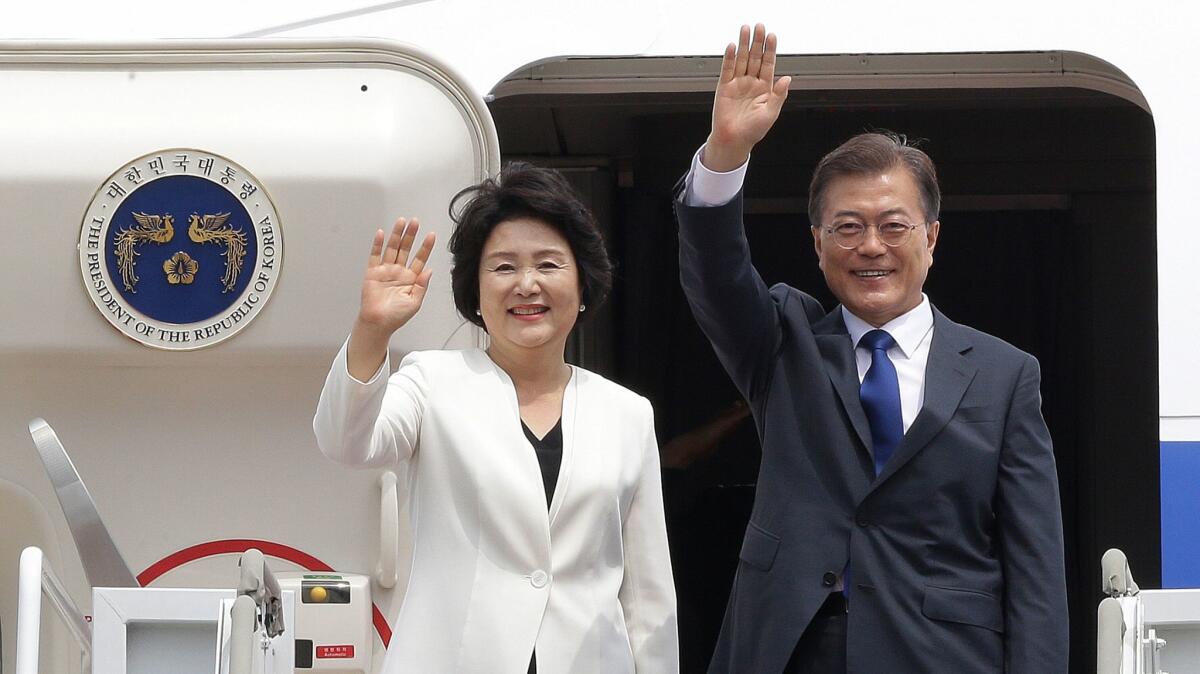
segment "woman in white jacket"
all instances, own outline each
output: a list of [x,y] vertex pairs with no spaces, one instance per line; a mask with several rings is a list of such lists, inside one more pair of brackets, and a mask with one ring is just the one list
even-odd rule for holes
[[559,173],[512,163],[498,177],[463,191],[451,243],[453,292],[458,312],[490,333],[488,350],[413,352],[389,378],[389,337],[417,314],[433,271],[426,266],[435,241],[430,233],[409,260],[418,230],[417,220],[398,220],[386,242],[383,230],[376,233],[362,287],[361,308],[348,340],[333,362],[313,423],[320,449],[332,459],[357,467],[407,463],[414,549],[409,584],[383,667],[384,674],[494,674],[677,673],[678,649],[674,593],[664,519],[657,448],[649,401],[614,383],[564,361],[565,343],[579,316],[602,301],[610,288],[610,265],[595,222]]

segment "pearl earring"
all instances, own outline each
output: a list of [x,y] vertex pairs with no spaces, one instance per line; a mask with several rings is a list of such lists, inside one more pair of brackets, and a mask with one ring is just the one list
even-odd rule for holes
[[579,307],[579,312],[584,312],[586,309],[586,305],[581,303]]
[[481,309],[477,308],[475,311],[475,313],[477,316],[481,316]]

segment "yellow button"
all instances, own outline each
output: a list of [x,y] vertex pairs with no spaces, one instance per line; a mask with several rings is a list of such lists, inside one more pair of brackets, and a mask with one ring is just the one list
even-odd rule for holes
[[323,586],[315,586],[310,589],[309,593],[310,599],[314,602],[325,602],[328,597],[328,591]]

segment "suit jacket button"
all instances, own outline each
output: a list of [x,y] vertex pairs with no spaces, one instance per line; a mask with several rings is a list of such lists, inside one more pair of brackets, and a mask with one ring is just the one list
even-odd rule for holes
[[549,578],[548,574],[544,571],[539,569],[533,572],[530,577],[530,582],[533,587],[539,589],[544,587],[547,585]]
[[827,587],[832,587],[836,584],[837,578],[836,574],[832,572],[826,572],[822,578],[822,584]]
[[856,524],[860,527],[865,527],[869,526],[870,522],[865,516],[860,514],[856,518]]

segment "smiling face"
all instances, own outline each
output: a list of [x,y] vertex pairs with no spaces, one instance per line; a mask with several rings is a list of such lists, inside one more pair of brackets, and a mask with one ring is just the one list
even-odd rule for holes
[[[906,168],[898,166],[880,174],[838,176],[830,182],[826,190],[820,225],[812,229],[820,267],[833,294],[849,311],[875,327],[879,327],[919,305],[922,300],[922,288],[928,273],[940,226],[936,221],[926,225],[917,183]],[[869,224],[864,240],[851,251],[839,247],[827,229],[843,223]],[[917,226],[904,244],[895,248],[886,246],[878,237],[878,227],[889,222],[900,222]]]
[[494,347],[506,350],[550,348],[562,353],[567,338],[578,317],[581,298],[578,267],[568,241],[554,228],[541,221],[528,218],[518,218],[500,223],[492,231],[483,248],[479,272],[480,311]]

